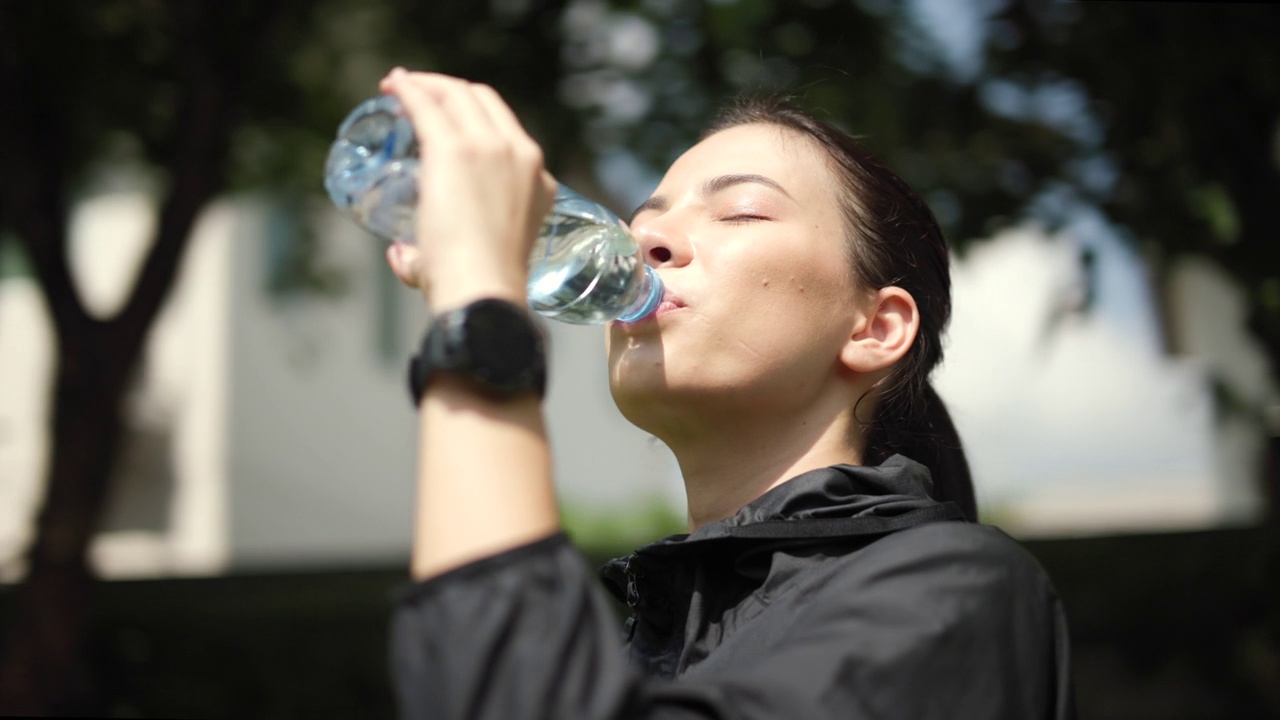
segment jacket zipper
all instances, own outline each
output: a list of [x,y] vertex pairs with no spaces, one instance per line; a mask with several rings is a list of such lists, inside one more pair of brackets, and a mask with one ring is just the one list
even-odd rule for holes
[[638,573],[632,568],[632,557],[628,557],[623,568],[626,581],[626,603],[632,613],[626,621],[624,628],[625,641],[630,642],[635,635],[638,614],[639,596],[637,584]]

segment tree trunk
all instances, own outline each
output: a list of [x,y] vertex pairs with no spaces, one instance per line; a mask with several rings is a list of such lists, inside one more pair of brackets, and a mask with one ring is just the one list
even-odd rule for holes
[[87,315],[71,277],[66,255],[64,183],[67,118],[56,110],[55,89],[41,84],[14,48],[21,48],[23,17],[41,3],[0,4],[0,96],[24,100],[0,112],[0,178],[0,221],[13,230],[31,258],[55,324],[58,363],[53,391],[50,459],[45,492],[28,555],[28,575],[11,599],[0,661],[0,715],[100,714],[99,695],[81,650],[88,621],[93,579],[86,556],[105,504],[123,430],[122,402],[154,321],[170,291],[198,214],[223,186],[228,147],[237,107],[237,86],[282,17],[283,2],[261,2],[234,8],[214,0],[176,4],[181,40],[177,68],[182,93],[177,106],[177,135],[165,164],[169,192],[159,217],[155,239],[126,304],[116,317],[101,321]]
[[109,354],[102,341],[101,324],[96,331],[63,351],[56,374],[52,429],[52,445],[46,498],[36,523],[34,543],[28,553],[28,576],[12,598],[10,625],[0,665],[0,714],[98,714],[94,703],[98,696],[90,670],[82,665],[81,641],[88,617],[92,580],[85,556],[101,513],[123,426],[119,411],[126,380],[118,370],[98,364],[97,360]]

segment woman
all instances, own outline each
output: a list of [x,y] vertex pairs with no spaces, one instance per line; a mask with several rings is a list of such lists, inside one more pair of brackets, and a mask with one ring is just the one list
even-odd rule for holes
[[[492,384],[473,368],[445,365],[420,380],[421,446],[412,587],[398,606],[393,628],[394,662],[404,715],[416,718],[1066,718],[1072,715],[1065,621],[1052,587],[1034,560],[998,530],[976,524],[972,488],[954,429],[926,377],[940,357],[940,335],[949,315],[947,248],[929,211],[899,179],[847,137],[785,106],[754,106],[730,115],[675,163],[630,223],[646,259],[662,275],[669,294],[652,317],[608,328],[610,383],[615,402],[630,421],[669,444],[679,462],[687,490],[690,534],[657,542],[605,568],[605,584],[635,611],[622,639],[581,558],[560,532],[537,381]],[[475,301],[495,297],[519,306],[524,296],[527,252],[555,191],[537,147],[493,90],[451,78],[396,69],[381,86],[400,98],[425,147],[417,247],[393,245],[387,259],[400,280],[422,290],[443,326],[462,327]],[[520,320],[512,320],[512,347],[519,345]]]

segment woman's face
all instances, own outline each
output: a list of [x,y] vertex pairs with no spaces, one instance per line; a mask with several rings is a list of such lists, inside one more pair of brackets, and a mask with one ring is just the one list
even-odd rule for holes
[[841,371],[837,356],[859,320],[860,309],[845,255],[846,229],[837,199],[838,185],[820,150],[804,136],[777,126],[756,124],[728,128],[695,145],[673,164],[652,196],[641,207],[630,224],[649,263],[658,269],[669,295],[655,314],[634,324],[612,323],[607,334],[611,389],[618,406],[634,424],[662,435],[657,426],[691,410],[788,414],[823,397]]

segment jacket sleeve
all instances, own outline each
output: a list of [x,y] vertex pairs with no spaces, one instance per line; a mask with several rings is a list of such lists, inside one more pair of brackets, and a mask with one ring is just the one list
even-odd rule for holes
[[805,601],[781,637],[742,651],[723,671],[691,672],[675,682],[642,677],[625,659],[617,618],[605,603],[584,560],[562,534],[474,563],[411,587],[398,604],[392,626],[393,669],[404,719],[626,718],[640,720],[823,718],[1071,718],[1069,683],[1066,679],[1062,620],[1055,599],[1035,596],[1050,589],[1034,561],[990,550],[982,536],[962,531],[959,538],[921,538],[927,527],[879,541],[877,552],[860,558]]
[[595,587],[585,561],[562,533],[464,566],[410,587],[399,601],[392,623],[392,667],[403,719],[443,719],[613,718],[632,701],[630,697],[638,680],[625,664],[617,619]]

